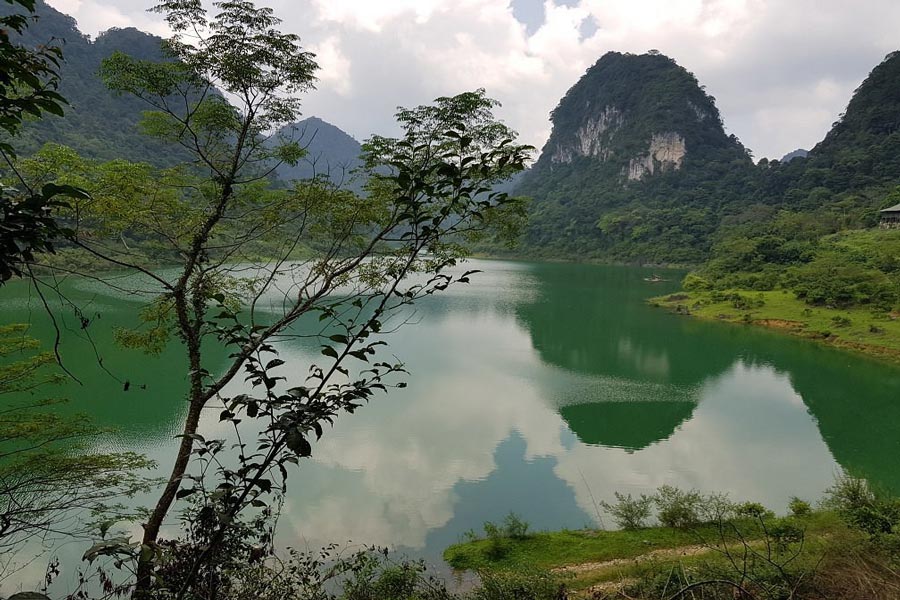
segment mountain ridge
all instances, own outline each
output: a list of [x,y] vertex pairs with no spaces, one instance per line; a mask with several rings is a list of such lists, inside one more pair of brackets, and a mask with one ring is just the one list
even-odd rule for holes
[[[32,46],[60,39],[65,59],[61,66],[61,93],[69,102],[63,118],[47,115],[41,120],[27,123],[15,143],[20,155],[27,156],[37,151],[46,143],[55,143],[71,147],[84,157],[103,161],[125,159],[134,162],[147,162],[158,167],[165,167],[191,159],[186,151],[143,134],[139,129],[143,111],[151,108],[141,100],[127,95],[116,95],[105,86],[98,73],[102,60],[118,50],[142,60],[166,60],[162,38],[133,28],[112,28],[100,33],[93,40],[79,30],[76,20],[49,5],[43,0],[36,0],[37,21],[21,37],[21,43]],[[346,178],[349,170],[359,166],[360,143],[335,126],[315,117],[310,117],[293,125],[300,134],[300,143],[307,146],[308,156],[296,167],[284,165],[277,171],[282,180],[312,177],[316,170],[312,165],[317,164],[321,175],[322,165],[329,164],[329,177],[336,182]],[[14,10],[4,3],[0,3],[0,12]],[[312,125],[316,134],[310,133]]]

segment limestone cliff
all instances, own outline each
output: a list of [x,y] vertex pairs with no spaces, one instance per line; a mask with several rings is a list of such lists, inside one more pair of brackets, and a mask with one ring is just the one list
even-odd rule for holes
[[552,114],[553,129],[536,169],[554,171],[559,165],[573,165],[583,161],[598,161],[615,165],[615,171],[623,183],[640,180],[658,173],[680,169],[694,149],[738,147],[737,143],[724,132],[717,108],[693,76],[669,58],[657,53],[638,55],[610,53],[600,59],[566,94]]
[[657,170],[676,169],[680,168],[687,152],[685,140],[680,134],[673,132],[669,132],[661,134],[654,134],[651,139],[648,154],[630,159],[627,171],[627,180],[632,181],[638,180],[647,175],[653,175]]
[[612,145],[615,134],[624,124],[624,119],[621,111],[614,106],[607,106],[599,115],[587,119],[575,132],[573,141],[569,143],[558,143],[550,161],[557,163],[571,163],[576,156],[585,157],[597,157],[603,160],[608,160],[612,154]]
[[[716,104],[692,74],[661,53],[652,51],[643,55],[608,53],[598,60],[560,101],[551,114],[552,132],[534,168],[524,177],[518,192],[533,198],[527,241],[534,247],[555,247],[553,254],[636,256],[646,245],[643,240],[658,234],[658,228],[646,226],[646,213],[652,205],[657,215],[689,210],[687,202],[701,204],[721,196],[715,190],[726,173],[738,173],[753,166],[749,155],[737,139],[725,132]],[[689,218],[700,219],[703,212],[693,212]],[[688,187],[699,191],[685,194]],[[668,206],[681,201],[682,206]]]

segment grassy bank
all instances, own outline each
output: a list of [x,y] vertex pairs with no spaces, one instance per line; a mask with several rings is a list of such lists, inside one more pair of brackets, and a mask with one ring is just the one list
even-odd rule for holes
[[844,349],[900,364],[900,315],[883,313],[863,308],[837,309],[810,306],[786,290],[756,292],[752,291],[730,290],[726,291],[691,291],[650,299],[651,304],[682,314],[702,319],[765,327],[827,345]]
[[847,536],[847,529],[835,513],[820,510],[801,517],[767,518],[765,526],[750,518],[736,523],[744,540],[734,536],[730,527],[724,534],[720,523],[701,525],[688,528],[656,527],[611,531],[584,530],[574,531],[542,532],[516,538],[507,538],[498,543],[496,539],[477,539],[451,546],[444,553],[444,558],[454,569],[476,571],[482,574],[549,572],[575,594],[595,594],[599,591],[611,592],[625,583],[647,577],[648,573],[664,573],[676,568],[693,568],[726,560],[726,551],[736,554],[743,552],[745,540],[749,548],[765,553],[771,542],[767,537],[765,527],[778,528],[789,525],[804,532],[803,552],[798,560],[818,560],[828,539]]
[[726,495],[662,486],[653,494],[638,496],[615,494],[616,503],[601,503],[621,531],[594,530],[529,533],[527,523],[511,513],[502,524],[484,523],[484,540],[469,532],[467,541],[447,548],[443,556],[452,567],[477,571],[484,589],[505,591],[490,597],[547,600],[563,598],[590,598],[594,600],[673,600],[680,597],[696,600],[895,600],[900,597],[900,499],[872,490],[865,480],[841,474],[827,491],[818,510],[799,498],[791,499],[788,516],[778,516],[757,502],[734,503]]

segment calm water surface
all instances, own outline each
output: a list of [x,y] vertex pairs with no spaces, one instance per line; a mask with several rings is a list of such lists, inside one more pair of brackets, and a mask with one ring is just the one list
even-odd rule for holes
[[[465,267],[482,269],[469,286],[458,286],[418,307],[417,324],[405,327],[392,338],[391,349],[410,369],[409,388],[379,398],[353,416],[342,416],[293,478],[281,526],[282,542],[294,546],[350,541],[385,545],[437,562],[443,548],[460,540],[462,533],[515,511],[536,528],[577,528],[598,523],[597,504],[615,492],[646,493],[663,484],[729,493],[733,498],[759,501],[782,511],[791,496],[818,499],[841,468],[900,493],[900,369],[757,329],[689,320],[646,306],[644,299],[674,290],[681,274],[671,273],[671,283],[646,283],[647,269],[558,264],[474,261]],[[94,338],[110,374],[98,368],[91,346],[79,338],[72,316],[63,349],[68,366],[82,377],[82,385],[67,385],[73,410],[88,411],[119,431],[104,440],[104,447],[144,452],[167,466],[185,408],[178,347],[155,359],[111,346],[112,327],[133,322],[137,302],[91,281],[71,282],[71,292],[95,319]],[[3,289],[2,322],[32,321],[36,335],[49,337],[49,329],[21,286]],[[302,376],[319,350],[299,343],[281,348],[291,375]],[[208,433],[217,432],[217,411],[211,411],[204,426]],[[133,383],[126,394],[120,381]]]

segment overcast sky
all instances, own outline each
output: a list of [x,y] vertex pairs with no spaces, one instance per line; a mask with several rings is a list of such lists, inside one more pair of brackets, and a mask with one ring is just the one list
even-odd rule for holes
[[[284,29],[300,34],[307,48],[317,53],[320,67],[318,90],[306,97],[304,114],[318,116],[362,139],[373,133],[394,134],[392,116],[397,105],[412,106],[437,97],[482,87],[504,104],[499,116],[521,133],[523,140],[541,147],[550,133],[548,113],[590,65],[608,50],[640,53],[657,48],[694,73],[716,99],[729,132],[737,135],[758,157],[778,157],[798,147],[810,148],[819,141],[844,109],[852,92],[887,53],[900,48],[900,0],[265,0],[284,21]],[[133,26],[162,35],[167,33],[160,16],[146,13],[154,0],[47,0],[52,6],[77,18],[83,32],[93,35],[110,27]]]

